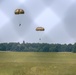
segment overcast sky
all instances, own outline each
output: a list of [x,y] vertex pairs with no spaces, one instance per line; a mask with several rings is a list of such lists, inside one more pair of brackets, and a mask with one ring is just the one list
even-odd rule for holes
[[[76,41],[76,0],[0,0],[0,41],[1,43],[6,42],[23,42],[24,39],[25,42],[34,43],[40,42],[43,43],[62,43],[60,44],[68,43],[66,44],[71,43],[75,43]],[[24,10],[25,12],[25,14],[21,15],[15,15],[14,12],[17,8],[20,8]],[[36,31],[35,28],[40,26],[45,28],[45,31],[41,32]],[[18,25],[21,24],[21,26]],[[41,40],[38,39],[41,38]]]

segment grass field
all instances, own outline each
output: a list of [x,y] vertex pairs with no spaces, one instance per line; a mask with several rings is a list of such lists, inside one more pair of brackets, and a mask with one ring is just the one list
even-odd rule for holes
[[62,53],[58,53],[42,52],[0,52],[0,75],[76,75],[76,54],[74,53],[65,53],[67,52]]

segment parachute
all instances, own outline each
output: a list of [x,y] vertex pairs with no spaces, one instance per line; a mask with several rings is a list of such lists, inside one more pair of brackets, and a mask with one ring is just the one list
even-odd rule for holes
[[16,9],[14,13],[14,14],[19,16],[17,16],[18,18],[17,17],[19,24],[20,27],[21,25],[21,21],[23,17],[21,14],[25,14],[24,10],[22,9]]
[[[46,30],[42,27],[37,27],[36,30],[37,31],[41,33],[41,35],[38,35],[41,37],[42,35],[42,33],[41,32]],[[41,38],[40,38],[39,39],[41,42]]]
[[43,31],[46,30],[42,27],[38,27],[37,26],[36,31]]
[[22,9],[16,9],[15,11],[15,15],[24,14],[24,10]]

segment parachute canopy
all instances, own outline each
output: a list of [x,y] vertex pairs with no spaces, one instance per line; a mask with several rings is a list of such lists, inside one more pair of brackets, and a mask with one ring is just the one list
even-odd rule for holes
[[38,27],[37,26],[36,31],[43,31],[46,30],[42,27]]
[[16,9],[15,12],[16,15],[23,14],[24,14],[24,10],[22,9]]

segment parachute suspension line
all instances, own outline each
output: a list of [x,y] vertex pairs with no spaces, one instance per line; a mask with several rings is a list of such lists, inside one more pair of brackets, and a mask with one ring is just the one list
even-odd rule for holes
[[41,38],[39,38],[39,43],[41,43]]
[[19,15],[19,28],[21,25],[21,15]]

